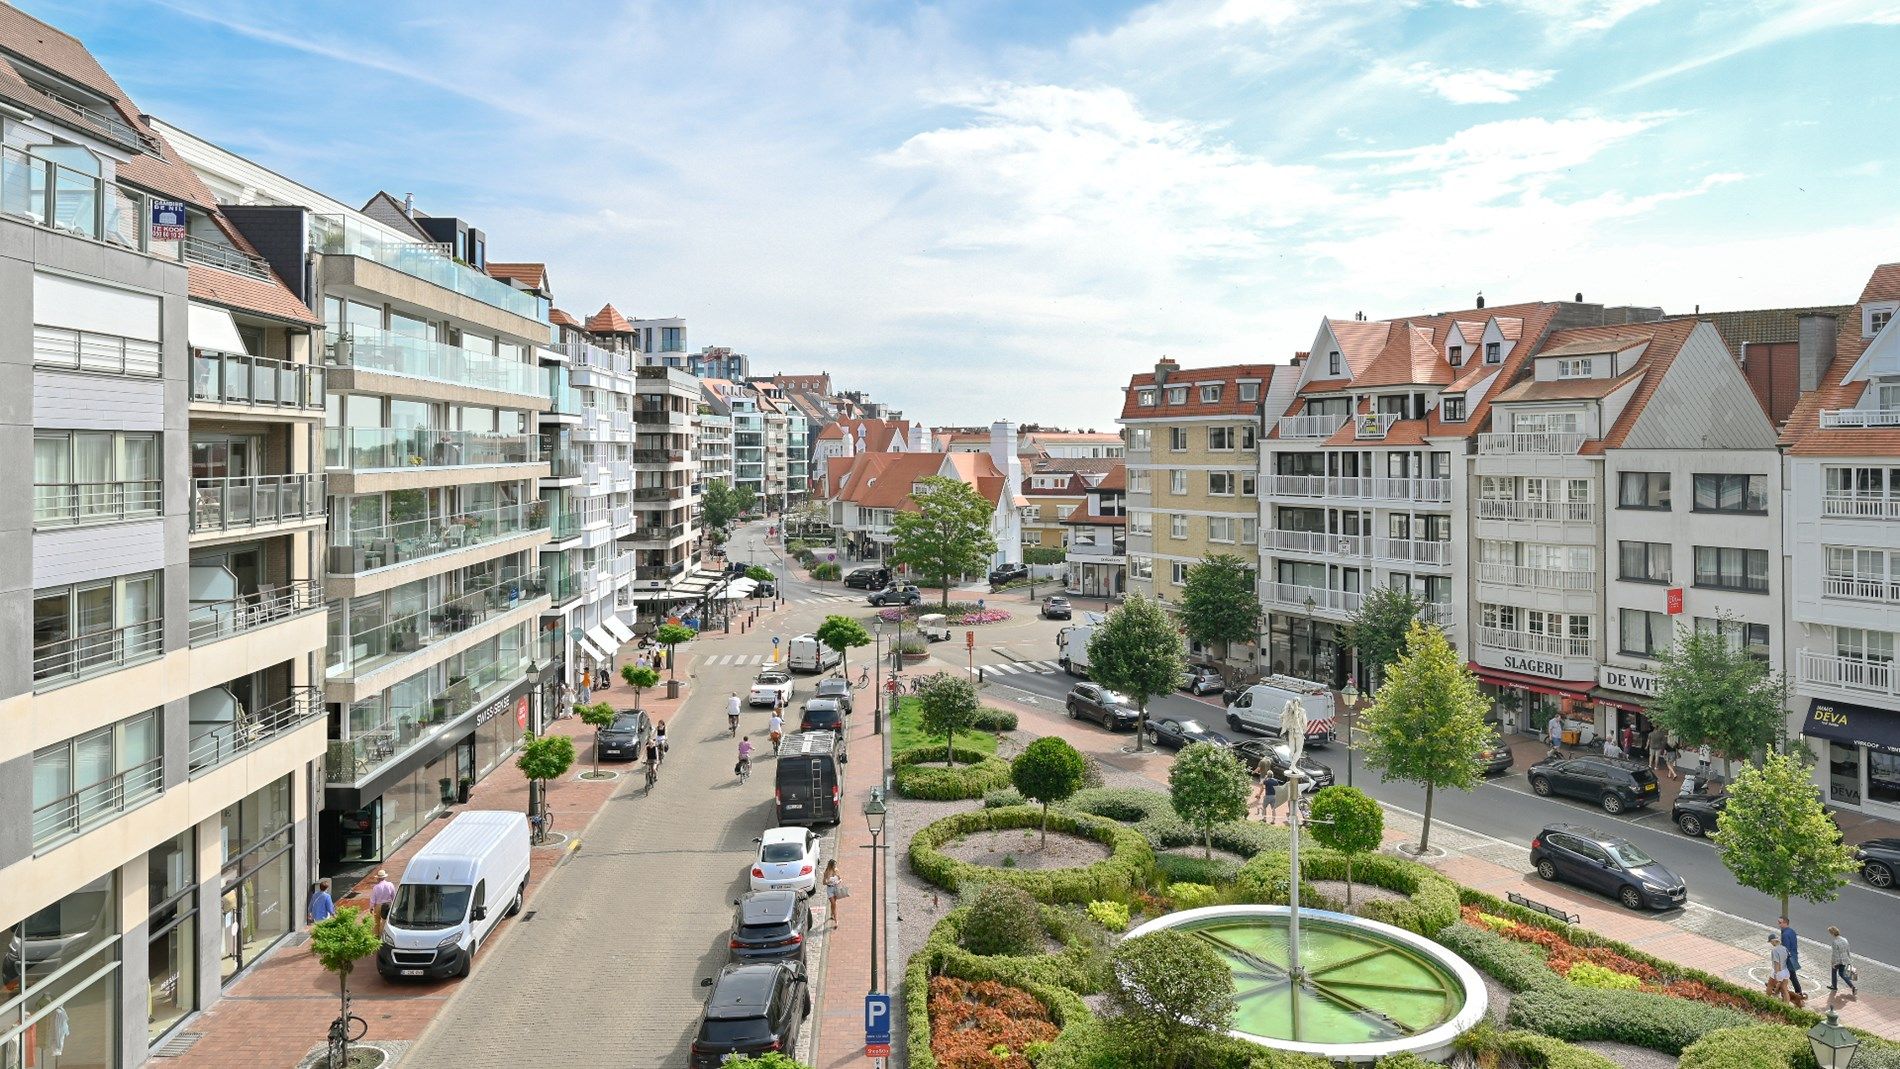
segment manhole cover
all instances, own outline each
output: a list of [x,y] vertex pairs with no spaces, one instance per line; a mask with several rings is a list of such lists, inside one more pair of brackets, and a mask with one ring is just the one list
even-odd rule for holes
[[537,910],[529,910],[521,916],[521,923],[525,923],[532,920],[536,916]]

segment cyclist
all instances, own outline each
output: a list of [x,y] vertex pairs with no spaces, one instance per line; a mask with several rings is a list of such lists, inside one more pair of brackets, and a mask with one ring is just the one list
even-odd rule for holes
[[783,730],[783,718],[776,710],[767,722],[775,756],[778,754]]
[[727,708],[727,713],[729,725],[729,736],[736,735],[740,716],[740,700],[734,691],[729,697]]
[[658,750],[659,761],[663,763],[668,747],[668,740],[666,722],[662,720],[655,725],[655,734]]
[[646,744],[645,751],[646,766],[649,774],[656,778],[660,761],[659,744],[655,739],[650,737]]
[[748,736],[741,738],[738,747],[738,760],[734,769],[742,782],[749,776],[750,760],[753,749]]

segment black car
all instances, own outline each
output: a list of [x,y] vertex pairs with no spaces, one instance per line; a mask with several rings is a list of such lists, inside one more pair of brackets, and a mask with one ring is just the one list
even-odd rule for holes
[[846,729],[844,708],[836,699],[824,698],[815,698],[805,702],[802,708],[800,724],[797,730],[802,731],[832,730],[841,736]]
[[812,923],[811,910],[799,892],[792,890],[767,890],[749,893],[734,902],[735,909],[729,942],[729,954],[733,961],[787,960],[804,961],[807,935]]
[[834,700],[840,704],[847,715],[853,712],[853,694],[851,684],[841,676],[832,676],[819,681],[816,687],[814,697]]
[[1669,909],[1684,906],[1687,897],[1685,881],[1624,838],[1600,832],[1594,828],[1568,824],[1548,825],[1531,843],[1531,862],[1543,879],[1561,880],[1610,894],[1630,909]]
[[1196,695],[1201,695],[1224,692],[1225,682],[1220,672],[1211,666],[1201,665],[1189,665],[1184,670],[1179,686],[1183,690]]
[[1210,729],[1197,719],[1165,716],[1149,719],[1147,728],[1149,741],[1156,745],[1179,749],[1196,742],[1209,742],[1225,747],[1231,747],[1235,741],[1228,736]]
[[1093,683],[1079,683],[1073,687],[1066,699],[1066,711],[1072,719],[1094,719],[1110,730],[1135,727],[1139,716],[1138,711],[1127,697]]
[[735,560],[729,560],[724,569],[727,574],[740,575],[748,571],[751,565],[746,562]]
[[752,592],[751,596],[758,599],[773,598],[777,596],[776,582],[771,580],[765,580],[757,583]]
[[1531,788],[1540,796],[1560,795],[1578,798],[1600,805],[1607,813],[1618,814],[1628,809],[1646,807],[1659,799],[1659,787],[1653,772],[1640,762],[1599,757],[1547,758],[1528,769]]
[[1890,888],[1895,886],[1896,873],[1900,873],[1900,838],[1873,838],[1859,844],[1854,851],[1854,859],[1860,863],[1862,879],[1873,887]]
[[920,604],[922,597],[921,592],[917,586],[908,584],[900,586],[893,586],[870,594],[866,601],[873,606],[904,606]]
[[643,756],[644,747],[650,728],[648,718],[643,711],[622,711],[616,715],[612,724],[599,730],[597,742],[600,759],[614,759],[637,760]]
[[863,589],[869,591],[881,591],[890,584],[890,574],[888,569],[880,567],[865,567],[852,570],[844,576],[843,585],[850,588]]
[[1699,793],[1679,796],[1671,811],[1671,819],[1684,834],[1697,837],[1705,837],[1717,827],[1721,812],[1725,809],[1729,797],[1725,794],[1711,796],[1707,794]]
[[1050,596],[1043,600],[1040,610],[1040,616],[1045,619],[1060,619],[1067,620],[1072,619],[1072,608],[1068,598],[1060,596]]
[[702,1019],[690,1047],[691,1069],[717,1069],[728,1055],[752,1056],[776,1050],[791,1055],[795,1048],[798,1030],[812,1007],[803,963],[781,961],[725,965],[717,977],[703,978],[700,986],[711,988],[702,1013]]
[[1479,756],[1482,763],[1482,774],[1486,776],[1499,774],[1509,771],[1513,765],[1513,753],[1509,746],[1501,742],[1481,750]]
[[991,570],[988,576],[989,582],[993,585],[1001,585],[1012,581],[1029,578],[1029,571],[1027,565],[1018,563],[1001,565]]
[[[1291,765],[1291,750],[1283,743],[1268,739],[1250,738],[1235,744],[1234,751],[1236,756],[1250,772],[1257,767],[1262,759],[1266,759],[1275,777],[1285,781]],[[1310,755],[1302,753],[1299,763],[1303,793],[1334,785],[1336,778],[1330,767],[1313,759]]]

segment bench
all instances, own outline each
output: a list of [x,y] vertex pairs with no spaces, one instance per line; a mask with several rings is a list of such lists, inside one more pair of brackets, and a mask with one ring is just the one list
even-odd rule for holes
[[1581,919],[1580,915],[1569,913],[1559,908],[1540,903],[1516,892],[1508,892],[1507,901],[1569,924],[1579,924]]

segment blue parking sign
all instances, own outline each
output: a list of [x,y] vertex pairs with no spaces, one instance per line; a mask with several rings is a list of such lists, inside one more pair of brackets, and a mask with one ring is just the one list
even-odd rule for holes
[[891,1043],[891,996],[886,993],[866,994],[864,1007],[865,1017],[866,1047],[887,1046]]

